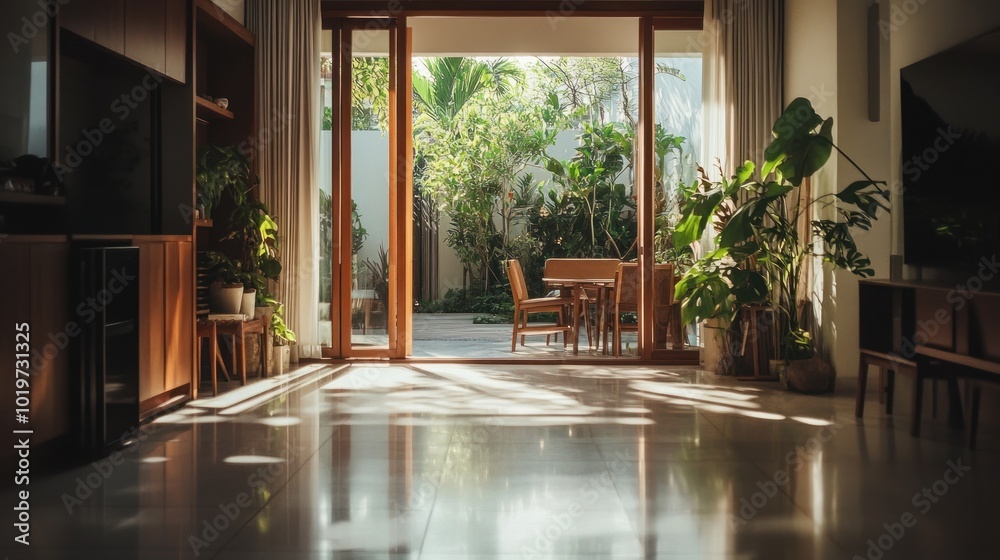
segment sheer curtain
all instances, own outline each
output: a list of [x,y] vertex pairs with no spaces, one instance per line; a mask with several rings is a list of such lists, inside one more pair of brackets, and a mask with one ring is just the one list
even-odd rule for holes
[[260,196],[278,222],[281,247],[280,254],[283,269],[276,291],[277,299],[285,305],[286,321],[297,334],[300,357],[319,357],[317,325],[318,315],[319,258],[318,191],[317,187],[320,110],[319,87],[314,87],[320,68],[320,44],[321,20],[319,0],[246,0],[247,27],[257,36],[257,88],[259,133],[256,143],[256,162],[261,178]]
[[[739,165],[748,160],[759,166],[763,159],[763,153],[772,138],[771,127],[783,109],[783,68],[784,0],[706,0],[703,33],[703,92],[704,126],[701,162],[710,179],[715,180],[731,176]],[[704,352],[703,358],[706,368],[717,371],[728,369],[721,361],[730,357],[723,347],[724,336],[709,333],[718,331],[703,325],[702,337]],[[714,230],[710,227],[702,241],[703,253],[712,249]]]
[[771,127],[783,109],[783,66],[784,0],[705,0],[704,101],[706,130],[702,161],[711,175],[718,159],[725,175],[731,175],[746,159],[760,165],[765,149],[771,140]]

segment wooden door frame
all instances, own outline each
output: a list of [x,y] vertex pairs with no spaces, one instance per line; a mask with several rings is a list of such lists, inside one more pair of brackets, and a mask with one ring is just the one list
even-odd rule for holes
[[[342,261],[342,243],[335,243],[333,300],[341,302],[331,312],[333,327],[332,347],[323,351],[323,357],[386,357],[403,360],[412,354],[412,232],[412,119],[400,122],[398,115],[412,115],[412,97],[397,94],[396,84],[402,84],[402,91],[412,90],[412,36],[406,24],[407,17],[443,15],[457,16],[560,17],[567,1],[480,1],[472,9],[465,0],[431,0],[424,2],[353,0],[322,3],[323,30],[332,29],[334,45],[342,45],[340,55],[334,57],[334,76],[340,76],[339,87],[334,88],[333,105],[341,110],[334,114],[334,129],[341,132],[333,140],[333,176],[338,183],[350,177],[350,160],[340,156],[350,146],[350,114],[351,97],[342,95],[343,84],[350,84],[351,75],[349,43],[344,33],[367,25],[391,22],[395,32],[390,34],[390,153],[396,160],[390,167],[390,204],[390,278],[395,280],[387,307],[390,334],[389,351],[352,349],[350,324],[351,304],[351,263]],[[703,1],[631,1],[611,2],[596,0],[581,2],[568,1],[576,7],[568,16],[630,17],[638,19],[639,112],[636,160],[637,229],[638,259],[642,277],[640,284],[639,343],[641,353],[637,362],[648,362],[654,359],[654,303],[652,298],[654,253],[654,149],[655,127],[654,101],[655,55],[655,30],[697,30],[703,27]],[[335,216],[340,216],[340,240],[351,239],[350,204],[339,191],[334,193]],[[656,352],[661,358],[674,352]],[[680,350],[676,358],[684,359]]]
[[[334,241],[332,298],[335,305],[331,305],[332,345],[322,351],[323,357],[380,358],[400,359],[411,353],[410,336],[413,310],[405,303],[412,299],[412,267],[408,266],[412,253],[412,220],[407,219],[412,212],[412,143],[411,119],[401,119],[399,115],[410,115],[411,96],[397,94],[401,88],[411,87],[409,68],[409,41],[405,18],[323,18],[323,30],[332,32],[334,45],[339,45],[339,51],[333,58],[333,72],[332,105],[338,109],[333,113],[332,166],[334,215],[337,219],[337,237]],[[352,237],[351,222],[351,121],[352,99],[349,93],[352,83],[353,31],[375,29],[389,31],[389,152],[391,159],[389,166],[389,190],[388,243],[390,290],[385,312],[389,348],[356,348],[352,346],[351,310],[352,262],[347,258]]]

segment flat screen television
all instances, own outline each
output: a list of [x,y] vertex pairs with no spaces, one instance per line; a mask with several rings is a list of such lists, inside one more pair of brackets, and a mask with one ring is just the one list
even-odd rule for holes
[[90,234],[154,234],[156,169],[159,153],[155,145],[157,91],[146,88],[148,73],[130,63],[108,54],[63,31],[60,77],[60,162],[56,169],[64,185],[70,210],[70,232]]
[[904,260],[907,264],[954,270],[974,270],[981,259],[992,257],[1000,248],[1000,172],[995,166],[1000,160],[1000,30],[996,30],[901,69],[901,101],[904,246]]

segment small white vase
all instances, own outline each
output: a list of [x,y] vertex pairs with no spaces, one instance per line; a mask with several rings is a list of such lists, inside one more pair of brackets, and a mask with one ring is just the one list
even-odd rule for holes
[[256,295],[254,289],[247,290],[245,289],[242,295],[242,304],[239,313],[246,315],[248,321],[253,319],[255,315],[255,303]]

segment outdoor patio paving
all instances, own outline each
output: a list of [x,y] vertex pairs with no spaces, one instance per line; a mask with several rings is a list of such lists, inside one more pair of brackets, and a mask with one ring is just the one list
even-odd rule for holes
[[[564,349],[562,340],[545,345],[545,335],[528,335],[525,346],[518,345],[516,353],[510,353],[512,324],[473,324],[474,314],[442,314],[414,313],[413,318],[413,356],[423,358],[434,357],[481,358],[537,358],[571,359],[575,357],[616,359],[610,355],[605,356],[598,348],[588,348],[586,332],[581,332],[579,354],[573,354],[571,345]],[[634,357],[637,338],[634,332],[623,333],[623,355]]]

